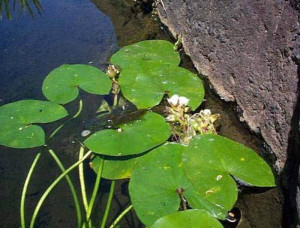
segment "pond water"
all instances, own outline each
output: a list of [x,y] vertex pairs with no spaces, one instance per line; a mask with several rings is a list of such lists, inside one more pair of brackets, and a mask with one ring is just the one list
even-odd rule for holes
[[4,15],[0,24],[0,61],[1,71],[0,98],[2,103],[7,103],[22,98],[32,98],[41,97],[40,89],[44,78],[50,71],[64,63],[78,63],[91,64],[97,66],[101,66],[116,49],[117,45],[115,30],[110,19],[95,7],[93,3],[87,0],[47,0],[42,2],[43,9],[40,13],[36,12],[34,18],[28,12],[21,14],[16,12],[12,15],[14,19],[8,20]]
[[[34,10],[34,18],[28,12],[12,11],[12,19],[8,20],[4,14],[0,26],[0,105],[21,99],[27,98],[44,99],[40,89],[46,75],[53,69],[64,63],[77,63],[90,64],[104,69],[109,56],[120,46],[147,39],[171,39],[166,31],[149,14],[145,14],[138,6],[133,7],[134,3],[129,0],[46,0],[42,2],[42,9],[40,13]],[[20,223],[19,214],[19,203],[23,184],[32,161],[37,150],[17,150],[0,147],[0,227],[19,227]],[[243,214],[243,220],[240,227],[281,227],[281,204],[277,189],[248,194],[246,190],[237,204],[241,209]],[[76,227],[76,216],[73,202],[66,183],[61,183],[53,192],[47,200],[39,215],[37,222],[37,227]],[[101,101],[97,96],[82,94],[82,98],[86,107],[80,118],[73,124],[64,129],[51,144],[67,168],[78,159],[78,145],[74,144],[74,139],[78,134],[78,126],[84,120],[92,118]],[[204,107],[211,108],[214,113],[221,113],[222,119],[218,127],[221,134],[238,141],[260,152],[261,141],[250,134],[248,130],[242,126],[231,109],[221,101],[208,89],[206,100]],[[45,152],[40,160],[34,175],[28,192],[27,205],[28,213],[26,217],[30,217],[34,207],[43,192],[53,179],[61,174],[52,158]],[[116,187],[119,191],[115,193],[112,208],[112,216],[116,215],[129,201],[126,190],[127,182],[119,182]],[[135,217],[134,213],[129,213],[127,217],[120,223],[121,227],[142,227]],[[95,209],[95,214],[102,214],[104,209],[99,201],[106,200],[109,184],[105,182],[101,186],[103,191]],[[87,191],[90,192],[95,176],[86,163]],[[193,66],[189,58],[183,58],[183,66],[193,71]],[[75,113],[77,104],[66,106]],[[71,175],[76,182],[78,176],[75,170]],[[46,130],[52,130],[56,127],[45,126]]]
[[[13,11],[12,0],[10,6],[12,14],[12,19],[8,21],[4,12],[0,24],[0,105],[25,98],[44,99],[40,88],[45,77],[50,71],[64,63],[77,63],[90,64],[102,68],[106,62],[107,58],[118,48],[115,31],[110,18],[97,9],[93,3],[87,0],[46,0],[41,2],[43,8],[39,14],[35,9],[35,5],[31,5],[34,12],[34,18],[27,10],[24,14],[20,10],[21,6],[17,5],[18,10]],[[1,201],[0,218],[0,227],[19,227],[20,222],[19,215],[19,203],[21,195],[21,191],[27,172],[37,150],[15,150],[1,147],[0,172],[0,197]],[[37,225],[41,227],[59,227],[63,225],[69,227],[75,227],[76,222],[72,200],[69,196],[69,191],[64,185],[59,195],[54,193],[45,206],[45,210],[42,210]],[[49,183],[49,181],[59,174],[55,164],[46,154],[41,160],[29,191],[28,206],[30,213],[36,201]],[[77,158],[64,157],[63,151],[64,141],[59,146],[62,157],[66,161],[66,166],[72,163]],[[52,218],[58,212],[63,213],[59,216]]]

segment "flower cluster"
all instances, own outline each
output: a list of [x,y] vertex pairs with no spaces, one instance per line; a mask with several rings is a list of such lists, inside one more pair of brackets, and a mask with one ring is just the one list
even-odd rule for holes
[[167,121],[173,122],[177,121],[181,122],[184,121],[185,117],[185,113],[189,111],[190,108],[188,106],[189,99],[188,99],[185,97],[179,96],[176,94],[171,97],[172,98],[167,99],[171,107],[167,107],[165,111],[169,114],[167,118],[166,117]]
[[214,122],[218,119],[220,115],[218,114],[211,114],[211,111],[208,109],[203,109],[205,110],[201,110],[199,113],[195,113],[195,114],[191,116],[190,121],[189,121],[195,130],[201,134],[216,134],[216,131],[214,126]]
[[115,79],[120,72],[120,70],[117,66],[113,65],[109,65],[107,69],[106,73],[112,80],[116,80]]
[[189,99],[185,97],[175,94],[171,98],[167,99],[171,107],[166,107],[166,112],[168,115],[166,118],[166,120],[173,123],[172,128],[173,135],[177,136],[176,140],[184,144],[188,144],[193,137],[197,134],[216,134],[216,130],[214,126],[214,122],[219,118],[219,114],[211,114],[211,110],[207,109],[202,110],[198,113],[190,114],[190,108],[188,105]]
[[[117,99],[117,95],[118,95],[120,91],[120,87],[118,81],[118,77],[120,72],[120,68],[117,66],[113,65],[109,65],[107,69],[106,73],[112,81],[113,82],[112,85],[112,91],[111,91],[115,96],[114,100],[115,99]],[[115,103],[115,100],[114,101]]]

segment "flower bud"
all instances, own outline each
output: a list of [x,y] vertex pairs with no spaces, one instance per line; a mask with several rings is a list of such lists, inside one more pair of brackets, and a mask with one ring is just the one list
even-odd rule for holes
[[204,108],[203,113],[205,116],[210,116],[211,114],[211,110],[209,109],[205,109]]
[[176,121],[177,119],[175,115],[168,115],[166,118],[167,121],[172,122]]
[[107,69],[107,70],[106,74],[111,78],[115,78],[119,73],[120,72],[118,68],[114,65],[109,65]]

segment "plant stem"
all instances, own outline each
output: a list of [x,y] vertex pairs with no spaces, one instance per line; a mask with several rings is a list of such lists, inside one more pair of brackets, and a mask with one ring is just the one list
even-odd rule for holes
[[112,180],[111,184],[110,189],[108,200],[105,211],[103,217],[101,224],[101,228],[105,228],[105,225],[107,220],[108,214],[110,209],[113,196],[114,192],[115,184],[115,180]]
[[[36,165],[41,155],[40,151],[36,156],[34,161],[30,169],[26,178],[22,192],[20,209],[21,225],[22,228],[25,228],[25,204],[26,194],[30,179]],[[72,193],[75,205],[77,214],[78,226],[79,228],[81,225],[81,212],[79,203],[74,186],[69,176],[66,176],[67,181],[69,185],[71,192]],[[81,99],[79,102],[79,106],[78,110],[73,116],[73,117],[67,120],[53,131],[49,137],[47,141],[47,143],[64,127],[66,123],[67,123],[73,119],[78,117],[82,110],[83,104]],[[62,164],[57,156],[53,150],[49,150],[50,153],[58,165],[62,172],[66,171],[65,170]]]
[[65,126],[65,124],[66,124],[70,121],[78,117],[82,110],[83,104],[82,100],[79,101],[79,106],[78,110],[71,118],[67,120],[55,129],[49,137],[47,141],[47,142],[55,136],[59,130]]
[[114,94],[113,107],[117,107],[118,103],[118,94]]
[[131,205],[127,207],[115,220],[111,225],[109,228],[114,228],[117,224],[126,214],[127,213],[133,208],[133,205]]
[[[75,205],[76,209],[77,216],[78,228],[81,226],[82,219],[81,216],[81,211],[79,201],[75,190],[74,185],[68,175],[67,174],[66,179],[67,181],[74,200]],[[79,102],[79,106],[78,110],[71,118],[67,120],[59,126],[52,132],[47,141],[47,143],[64,127],[67,123],[74,119],[78,117],[82,110],[83,104],[82,100],[80,98]],[[62,172],[66,171],[63,165],[58,157],[53,150],[49,149],[49,152],[56,162]]]
[[104,159],[101,159],[98,169],[96,180],[93,191],[90,202],[89,203],[87,213],[87,221],[91,220],[90,219],[91,214],[94,203],[98,192],[98,190],[100,183],[102,172],[103,165]]
[[21,227],[24,228],[26,227],[25,222],[25,203],[26,195],[29,183],[33,172],[39,159],[41,155],[41,152],[39,152],[35,157],[35,158],[31,166],[26,178],[22,192],[21,201],[20,209],[21,223]]
[[44,193],[40,199],[34,211],[30,224],[30,228],[34,228],[35,222],[36,219],[39,211],[44,201],[54,187],[66,176],[69,172],[75,168],[87,158],[92,154],[92,151],[88,151],[81,160],[80,160],[75,163],[64,172],[57,178],[56,179],[48,188]]
[[79,104],[79,108],[76,114],[74,114],[73,119],[77,118],[80,114],[82,110],[83,106],[83,103],[81,99],[80,98]]
[[[69,186],[70,190],[72,194],[76,209],[77,217],[78,228],[82,227],[81,226],[82,220],[81,215],[81,211],[79,201],[76,193],[75,188],[69,176],[67,175],[66,174],[66,179]],[[49,149],[49,153],[51,154],[53,158],[56,162],[62,172],[62,173],[66,171],[63,165],[52,149]]]
[[[84,208],[87,214],[88,207],[88,204],[86,190],[84,178],[84,174],[83,163],[79,164],[79,176],[81,191],[82,197]],[[79,160],[82,159],[82,158],[84,154],[84,149],[81,145],[79,153]]]

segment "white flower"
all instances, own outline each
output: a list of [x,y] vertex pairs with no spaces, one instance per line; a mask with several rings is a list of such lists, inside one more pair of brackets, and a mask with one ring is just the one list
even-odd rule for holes
[[203,113],[205,116],[210,116],[211,114],[211,113],[210,109],[205,109],[204,108]]
[[182,106],[187,106],[189,102],[189,99],[185,97],[181,96],[179,98],[179,105]]
[[171,98],[167,99],[170,105],[177,107],[176,106],[178,105],[179,101],[179,96],[176,94],[174,94]]

